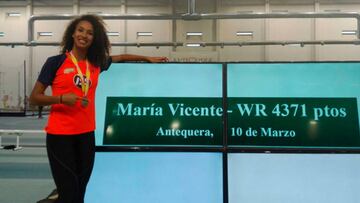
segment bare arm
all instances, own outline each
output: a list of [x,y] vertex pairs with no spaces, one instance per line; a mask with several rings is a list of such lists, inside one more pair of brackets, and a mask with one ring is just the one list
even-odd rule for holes
[[123,54],[119,55],[115,55],[111,56],[113,62],[131,61],[144,61],[153,63],[164,62],[165,62],[169,60],[165,57],[153,57],[138,55],[126,54]]
[[81,99],[81,97],[79,97],[73,93],[63,94],[64,95],[51,96],[45,95],[45,91],[47,87],[43,84],[41,82],[37,81],[35,84],[30,96],[30,104],[33,105],[45,106],[47,105],[58,104],[62,103],[63,104],[70,105],[70,106],[75,104],[76,100]]

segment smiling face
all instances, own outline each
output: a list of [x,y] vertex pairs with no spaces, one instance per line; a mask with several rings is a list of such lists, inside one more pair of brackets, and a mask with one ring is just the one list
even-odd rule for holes
[[87,21],[80,21],[77,25],[74,32],[72,36],[75,43],[72,45],[78,49],[88,49],[91,45],[93,41],[94,37],[94,32],[93,27],[91,23]]

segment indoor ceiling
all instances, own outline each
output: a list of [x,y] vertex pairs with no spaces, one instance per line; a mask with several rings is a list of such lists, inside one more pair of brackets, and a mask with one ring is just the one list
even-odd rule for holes
[[[0,5],[26,5],[30,2],[32,2],[34,6],[43,6],[60,5],[73,6],[74,2],[78,1],[80,5],[87,5],[92,6],[97,5],[101,6],[120,5],[125,4],[131,6],[150,6],[148,5],[157,6],[162,6],[171,4],[173,1],[177,5],[183,4],[187,6],[188,0],[60,0],[62,1],[56,0],[0,0]],[[294,5],[313,4],[317,2],[321,4],[360,4],[360,0],[195,0],[197,5],[200,6],[205,3],[208,4],[208,2],[215,4],[228,5],[261,5],[267,2],[271,4],[282,5]]]

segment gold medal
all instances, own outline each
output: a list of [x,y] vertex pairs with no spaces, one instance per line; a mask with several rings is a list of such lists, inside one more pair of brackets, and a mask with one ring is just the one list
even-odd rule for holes
[[87,98],[85,97],[83,97],[81,103],[81,104],[83,107],[87,107],[87,106],[89,102]]

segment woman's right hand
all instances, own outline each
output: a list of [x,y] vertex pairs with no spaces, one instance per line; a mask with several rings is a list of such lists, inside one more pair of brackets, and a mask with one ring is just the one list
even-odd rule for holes
[[67,105],[71,106],[75,105],[76,101],[82,98],[73,93],[66,93],[68,94],[64,94],[60,97],[62,97],[61,99],[61,103]]

